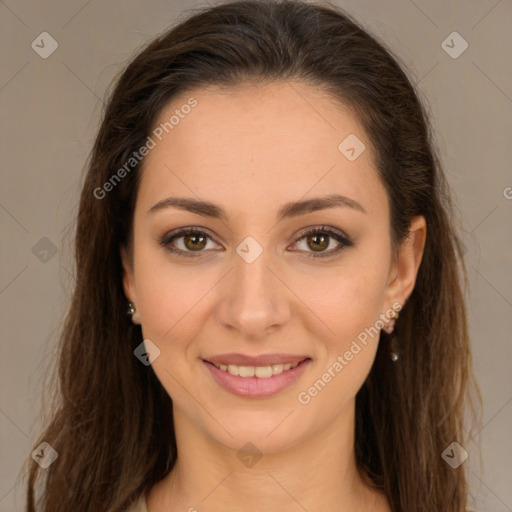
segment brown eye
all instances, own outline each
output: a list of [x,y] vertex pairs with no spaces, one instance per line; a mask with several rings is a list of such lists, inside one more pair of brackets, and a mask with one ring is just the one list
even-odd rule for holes
[[[296,240],[295,245],[303,245],[303,247],[299,247],[299,251],[312,258],[333,256],[346,248],[353,246],[353,242],[349,240],[347,236],[336,230],[326,227],[307,230]],[[185,228],[180,230],[169,233],[159,242],[162,247],[179,256],[199,256],[208,254],[212,250],[218,251],[220,246],[214,242],[211,236],[206,232],[200,229]],[[207,246],[210,242],[213,246]]]
[[190,234],[183,237],[186,248],[192,250],[192,251],[201,250],[206,246],[206,237],[200,234]]
[[208,253],[210,249],[217,250],[220,246],[214,242],[211,236],[204,231],[198,228],[185,228],[169,233],[160,240],[160,245],[170,252],[180,256],[188,256],[193,257]]
[[309,247],[315,251],[322,251],[326,249],[329,245],[329,236],[319,234],[315,234],[307,237],[308,248]]
[[347,248],[353,246],[353,242],[343,233],[337,230],[323,226],[325,227],[311,229],[302,232],[302,235],[296,240],[295,244],[300,252],[305,253],[307,257],[316,258],[333,256]]

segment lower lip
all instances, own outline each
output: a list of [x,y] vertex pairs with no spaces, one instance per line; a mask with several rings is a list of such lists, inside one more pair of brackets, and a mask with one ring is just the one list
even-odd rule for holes
[[247,377],[234,376],[225,371],[219,369],[211,363],[203,361],[217,383],[226,390],[238,396],[254,398],[260,398],[272,396],[282,391],[292,385],[302,374],[311,361],[309,358],[300,363],[295,368],[284,371],[281,373],[267,378]]

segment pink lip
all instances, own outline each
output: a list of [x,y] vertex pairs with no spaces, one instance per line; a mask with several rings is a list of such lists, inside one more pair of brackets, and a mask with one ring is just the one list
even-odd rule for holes
[[[238,396],[253,398],[261,398],[274,395],[282,391],[290,386],[299,378],[311,361],[309,358],[299,363],[295,368],[284,371],[281,373],[267,378],[247,377],[234,376],[225,371],[219,369],[210,362],[203,360],[203,363],[211,373],[215,381],[222,387],[228,391]],[[252,365],[255,366],[265,366],[265,363]],[[226,363],[216,363],[220,365]]]
[[203,360],[219,365],[224,364],[228,365],[231,364],[239,366],[265,366],[275,364],[282,364],[299,362],[310,357],[307,355],[298,355],[279,353],[269,354],[265,354],[257,356],[250,356],[238,353],[229,353],[203,358]]

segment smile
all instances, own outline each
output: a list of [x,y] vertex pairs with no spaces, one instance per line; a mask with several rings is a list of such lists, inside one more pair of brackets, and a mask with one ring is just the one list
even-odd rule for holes
[[215,383],[225,390],[235,395],[250,398],[263,398],[278,394],[282,391],[291,386],[296,382],[311,362],[311,358],[307,358],[300,361],[296,361],[292,363],[282,363],[270,364],[263,366],[247,366],[231,364],[215,363],[203,359],[203,363],[208,370]]

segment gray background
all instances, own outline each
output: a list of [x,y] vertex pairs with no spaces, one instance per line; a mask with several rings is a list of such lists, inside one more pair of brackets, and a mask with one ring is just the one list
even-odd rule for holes
[[[39,431],[39,419],[44,371],[55,361],[55,341],[74,285],[71,236],[84,164],[96,132],[103,97],[109,83],[141,45],[166,28],[188,9],[207,4],[193,1],[49,0],[0,0],[0,23],[2,68],[0,72],[1,140],[0,239],[2,250],[0,279],[1,350],[0,397],[0,512],[23,510],[25,483],[18,471]],[[483,467],[480,473],[477,444],[465,446],[478,511],[512,512],[511,462],[512,450],[511,320],[512,316],[512,177],[509,152],[512,129],[512,77],[510,59],[512,52],[512,4],[510,0],[414,0],[339,0],[339,4],[389,45],[407,67],[431,113],[445,169],[453,188],[465,232],[466,260],[468,264],[471,296],[468,307],[476,371],[484,398],[483,423],[481,434]],[[45,60],[30,45],[45,30],[58,42],[58,49]],[[458,58],[453,58],[442,48],[442,42],[456,30],[470,45]],[[460,42],[448,40],[454,51],[461,49]]]

